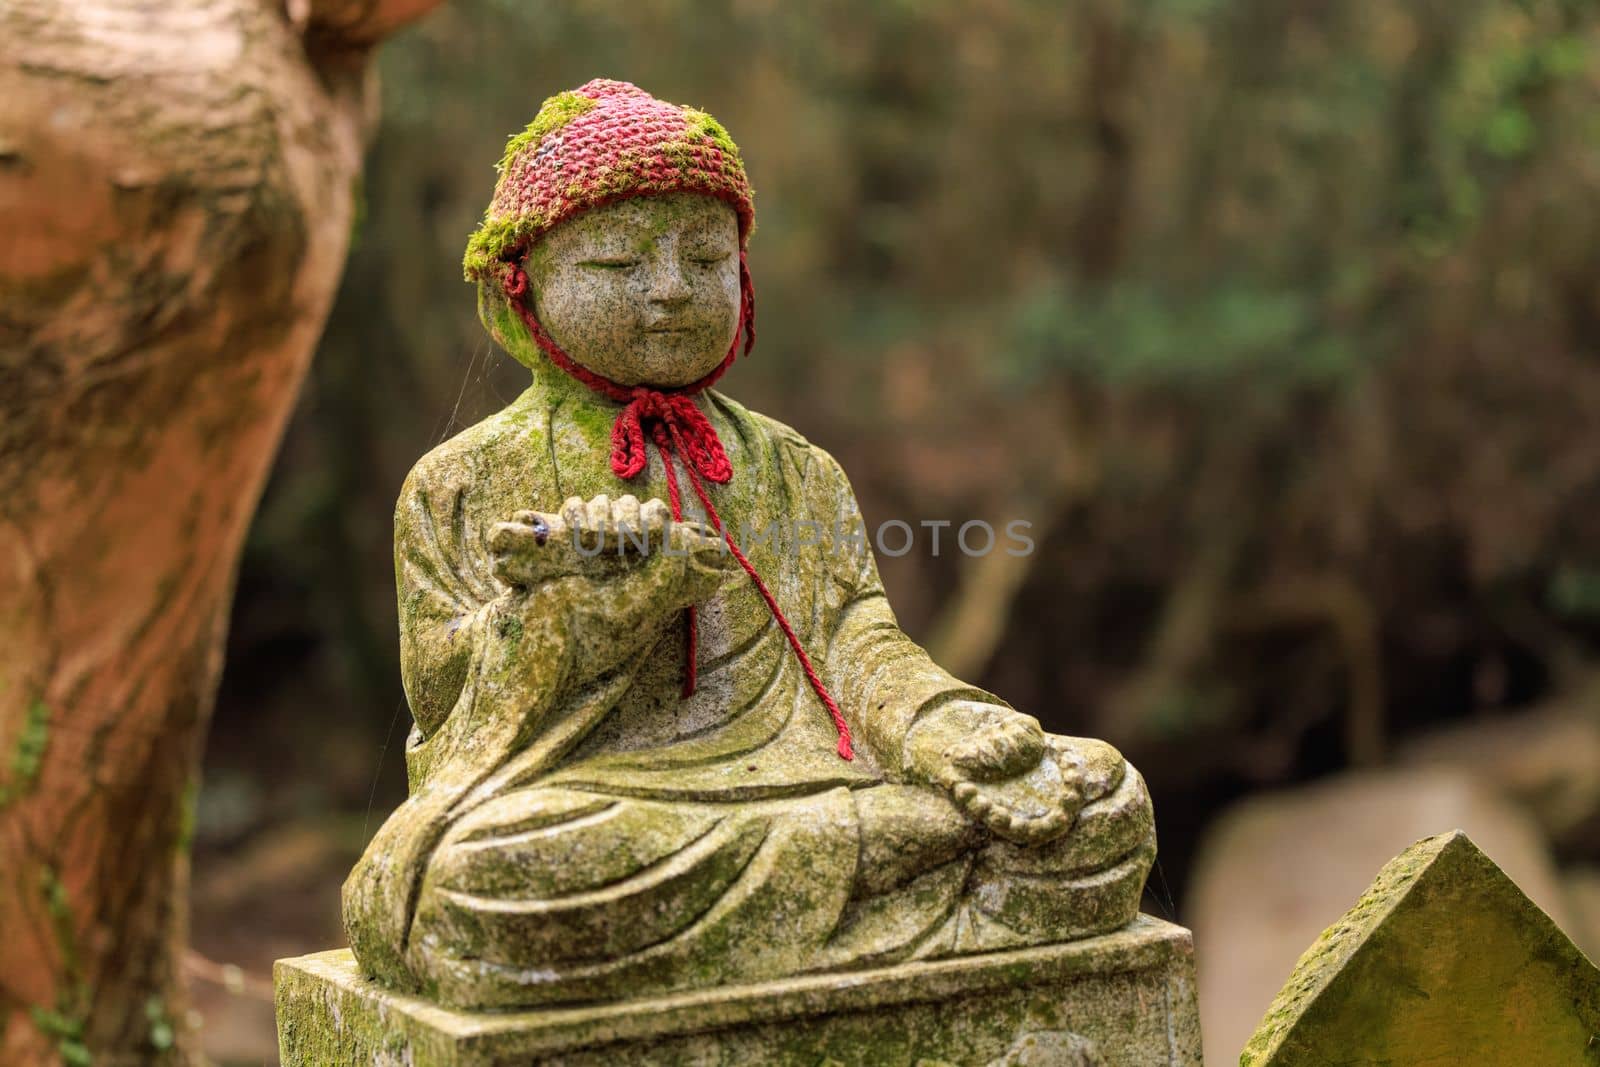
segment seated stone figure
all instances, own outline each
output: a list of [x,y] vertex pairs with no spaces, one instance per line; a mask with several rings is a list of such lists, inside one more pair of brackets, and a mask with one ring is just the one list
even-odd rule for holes
[[551,99],[508,147],[495,197],[465,261],[493,338],[534,372],[531,386],[506,409],[436,448],[411,471],[396,510],[396,552],[404,682],[416,725],[406,746],[411,796],[383,825],[344,887],[344,917],[353,951],[369,975],[456,1008],[493,1009],[609,999],[1073,939],[1112,930],[1132,921],[1155,849],[1150,803],[1141,777],[1106,743],[1045,734],[1036,720],[944,672],[899,629],[864,541],[857,503],[838,463],[790,429],[708,387],[754,340],[754,301],[744,254],[754,215],[739,150],[714,119],[619,82],[596,81]]

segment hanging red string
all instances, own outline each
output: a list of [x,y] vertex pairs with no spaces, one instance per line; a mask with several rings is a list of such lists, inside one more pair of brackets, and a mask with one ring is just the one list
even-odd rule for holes
[[[733,476],[732,466],[714,428],[692,397],[715,382],[735,360],[743,336],[743,353],[748,354],[754,343],[754,293],[743,251],[740,256],[741,322],[725,359],[709,374],[690,384],[670,390],[621,385],[573,361],[543,329],[527,300],[531,283],[522,267],[511,264],[504,277],[503,290],[539,347],[556,366],[598,394],[623,405],[613,425],[610,465],[617,477],[631,481],[648,467],[646,433],[660,456],[665,472],[673,521],[682,520],[682,500],[673,458],[678,457],[709,520],[763,599],[795,655],[810,686],[831,717],[839,738],[837,752],[844,760],[853,760],[852,736],[844,716],[817,673],[799,639],[771,591],[725,527],[704,483],[726,484]],[[693,606],[685,612],[687,646],[682,691],[684,698],[693,694],[696,685],[697,617]]]

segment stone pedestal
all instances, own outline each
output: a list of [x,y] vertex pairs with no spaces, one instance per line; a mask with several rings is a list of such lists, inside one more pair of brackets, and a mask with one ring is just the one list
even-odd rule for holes
[[540,1064],[806,1065],[1069,1065],[1073,1067],[1199,1067],[1201,1057],[1191,941],[1188,930],[1142,915],[1126,928],[1110,935],[1055,945],[705,990],[635,1001],[512,1013],[460,1013],[388,991],[362,976],[348,950],[329,951],[277,962],[275,980],[280,1046],[284,1067],[371,1064],[417,1067],[477,1067]]

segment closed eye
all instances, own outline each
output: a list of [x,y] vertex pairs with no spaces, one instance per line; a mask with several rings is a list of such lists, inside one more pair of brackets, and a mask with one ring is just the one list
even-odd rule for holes
[[730,256],[729,252],[721,254],[712,254],[691,256],[691,261],[703,267],[711,267],[726,261]]
[[622,257],[584,261],[581,265],[600,269],[615,270],[629,269],[638,265],[639,261],[635,259]]

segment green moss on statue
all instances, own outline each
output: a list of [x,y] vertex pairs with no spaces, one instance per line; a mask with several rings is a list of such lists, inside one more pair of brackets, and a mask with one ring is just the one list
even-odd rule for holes
[[536,148],[548,136],[595,107],[596,102],[593,98],[574,92],[564,92],[556,95],[546,100],[535,117],[523,131],[508,140],[502,159],[496,169],[502,172],[511,167],[521,153],[530,148]]
[[1155,848],[1149,800],[1141,779],[1108,744],[1044,734],[1036,720],[944,672],[899,629],[862,538],[859,507],[838,463],[798,434],[709,387],[751,336],[753,303],[744,262],[754,214],[737,147],[716,121],[616,82],[595,82],[555,99],[510,147],[494,200],[467,254],[483,320],[498,344],[533,371],[530,387],[507,408],[424,456],[406,481],[394,519],[402,668],[415,726],[407,746],[412,796],[382,827],[345,886],[345,919],[353,950],[369,974],[455,1007],[487,1009],[618,998],[1071,939],[1118,928],[1132,920]]

